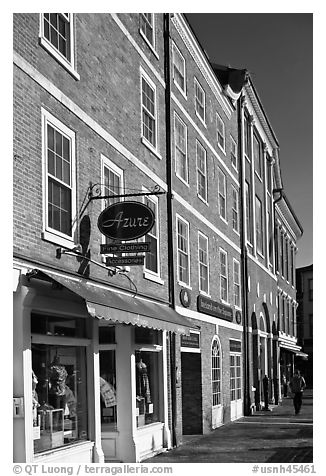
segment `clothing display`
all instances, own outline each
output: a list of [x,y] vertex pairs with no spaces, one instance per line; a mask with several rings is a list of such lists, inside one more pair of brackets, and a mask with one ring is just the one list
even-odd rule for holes
[[100,377],[100,390],[101,398],[106,408],[111,407],[116,405],[116,395],[114,387],[104,379],[105,378]]
[[50,385],[49,393],[53,395],[60,396],[65,395],[65,389],[66,387],[65,382],[68,374],[64,366],[60,364],[58,357],[56,357],[52,363],[49,369],[49,373]]
[[147,373],[147,367],[145,363],[144,363],[141,358],[138,363],[137,361],[136,367],[137,381],[137,395],[145,398],[146,403],[151,403],[151,397],[149,381]]

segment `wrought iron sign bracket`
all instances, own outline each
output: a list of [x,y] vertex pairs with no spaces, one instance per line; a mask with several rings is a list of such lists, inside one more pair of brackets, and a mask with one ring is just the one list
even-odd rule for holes
[[97,183],[95,184],[90,184],[90,190],[88,196],[89,201],[100,199],[108,199],[112,198],[117,199],[117,198],[136,197],[140,196],[159,195],[167,193],[163,190],[162,190],[160,186],[156,185],[151,191],[147,192],[132,193],[124,194],[105,195],[101,195],[101,185]]

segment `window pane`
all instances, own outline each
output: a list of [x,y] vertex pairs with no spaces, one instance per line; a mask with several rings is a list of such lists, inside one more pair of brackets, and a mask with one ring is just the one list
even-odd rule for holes
[[117,420],[117,411],[116,388],[116,378],[115,355],[115,350],[101,350],[99,356],[100,354],[100,394],[101,416],[102,431],[112,431],[116,430]]
[[152,352],[142,351],[140,352],[136,352],[136,369],[135,373],[136,381],[136,389],[137,427],[139,427],[159,421],[160,413],[160,406],[159,357],[159,352]]
[[86,363],[85,348],[74,346],[62,346],[38,344],[32,344],[32,358],[33,378],[32,382],[33,396],[33,429],[35,437],[34,442],[34,449],[35,453],[66,445],[76,441],[88,439],[88,429]]

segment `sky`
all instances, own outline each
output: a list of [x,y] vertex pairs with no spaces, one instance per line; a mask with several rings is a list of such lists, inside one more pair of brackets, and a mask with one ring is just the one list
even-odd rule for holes
[[280,146],[281,171],[284,189],[294,211],[304,230],[303,236],[298,242],[297,267],[305,266],[313,263],[313,15],[309,13],[197,13],[186,15],[202,47],[212,62],[236,68],[248,70]]

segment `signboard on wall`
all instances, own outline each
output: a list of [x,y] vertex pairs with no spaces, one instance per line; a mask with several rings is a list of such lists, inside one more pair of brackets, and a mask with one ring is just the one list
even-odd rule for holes
[[198,333],[190,332],[189,336],[187,335],[181,335],[181,347],[192,348],[200,349],[200,334]]
[[121,241],[127,241],[139,238],[147,234],[151,230],[155,223],[155,216],[153,210],[142,202],[128,201],[118,202],[110,205],[98,216],[98,227],[102,234],[111,239]]
[[212,316],[232,322],[233,320],[233,311],[232,307],[228,306],[212,300],[202,295],[198,295],[197,302],[197,307],[198,311]]

